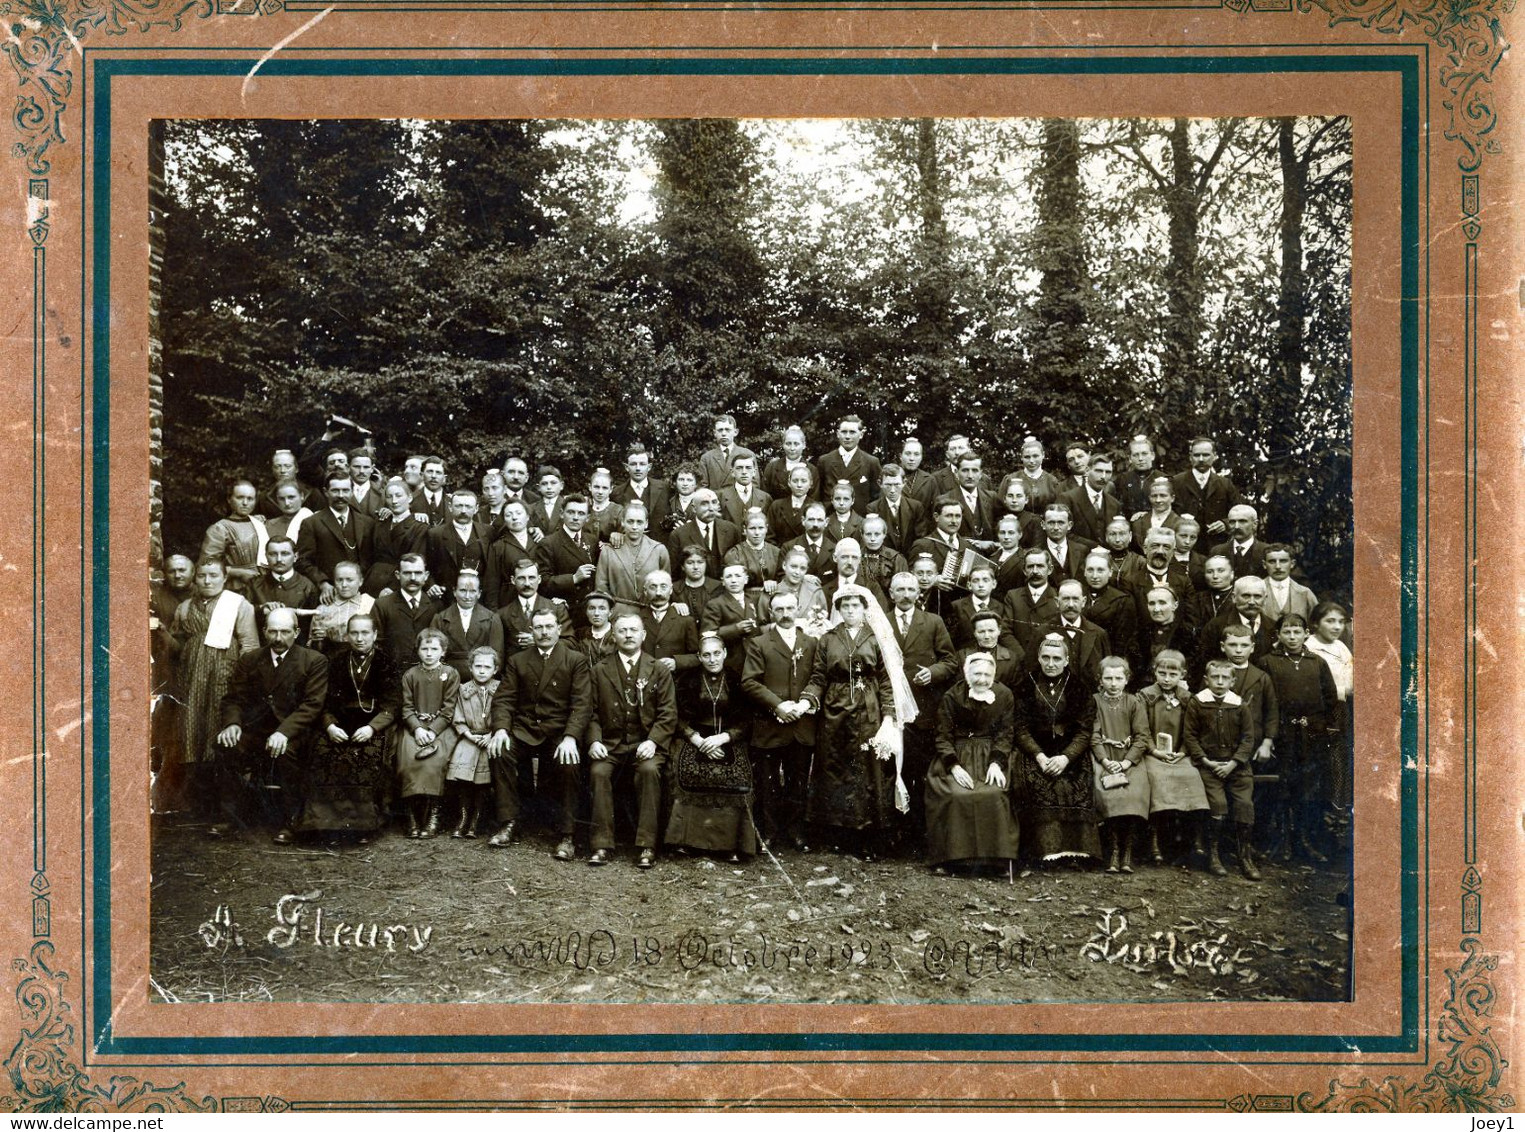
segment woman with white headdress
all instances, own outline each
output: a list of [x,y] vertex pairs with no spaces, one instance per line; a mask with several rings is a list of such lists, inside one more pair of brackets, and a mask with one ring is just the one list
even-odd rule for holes
[[925,778],[926,819],[929,862],[935,866],[997,864],[1003,867],[1018,855],[1018,827],[1009,801],[1008,778],[1012,756],[1015,706],[1012,691],[996,682],[997,662],[988,652],[973,651],[963,660],[963,679],[943,696],[938,706],[937,754]]
[[842,620],[823,635],[817,648],[811,683],[822,689],[819,702],[812,705],[820,715],[808,796],[807,821],[825,828],[827,842],[862,853],[869,860],[879,849],[879,840],[894,826],[896,812],[906,813],[910,803],[899,774],[902,755],[901,728],[916,717],[915,703],[889,623],[867,589],[850,583],[837,587],[833,607]]

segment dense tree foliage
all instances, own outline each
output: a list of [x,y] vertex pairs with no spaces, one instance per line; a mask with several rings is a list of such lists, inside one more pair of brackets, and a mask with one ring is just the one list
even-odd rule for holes
[[1346,588],[1350,565],[1350,130],[1348,120],[921,120],[820,122],[731,120],[386,122],[174,121],[164,130],[169,202],[164,221],[165,537],[172,549],[190,548],[215,516],[233,474],[265,479],[271,449],[315,443],[332,413],[371,427],[384,467],[412,452],[447,452],[455,480],[469,482],[511,452],[558,465],[577,482],[640,439],[666,468],[706,447],[713,414],[735,412],[745,439],[771,454],[783,424],[801,422],[816,454],[828,449],[840,413],[864,415],[870,447],[881,451],[914,432],[934,456],[951,432],[971,434],[998,470],[1014,466],[1021,436],[1038,434],[1056,466],[1068,436],[1120,447],[1135,430],[1161,438],[1160,467],[1177,471],[1192,434],[1218,436],[1223,466],[1266,511],[1271,534],[1300,542],[1306,568],[1324,588]]

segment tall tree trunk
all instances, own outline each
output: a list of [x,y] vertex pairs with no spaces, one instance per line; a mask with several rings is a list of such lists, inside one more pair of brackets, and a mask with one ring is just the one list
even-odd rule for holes
[[1282,198],[1279,231],[1281,258],[1277,307],[1277,326],[1272,367],[1274,387],[1269,403],[1270,414],[1267,441],[1269,464],[1264,491],[1269,505],[1274,499],[1282,476],[1288,473],[1291,453],[1296,438],[1305,356],[1304,335],[1307,301],[1303,243],[1303,226],[1307,200],[1308,161],[1298,152],[1294,118],[1277,119],[1277,144],[1282,183]]
[[1169,257],[1166,268],[1167,310],[1163,356],[1164,393],[1160,425],[1165,446],[1174,451],[1184,451],[1185,440],[1195,430],[1189,421],[1194,408],[1201,404],[1202,387],[1198,349],[1201,331],[1201,284],[1198,266],[1200,195],[1193,161],[1188,118],[1175,118],[1170,129],[1170,179],[1165,193],[1169,241]]
[[1074,119],[1046,119],[1040,144],[1033,266],[1042,274],[1032,310],[1034,325],[1030,351],[1032,376],[1040,417],[1034,424],[1050,442],[1058,443],[1077,422],[1088,419],[1087,407],[1093,397],[1086,387],[1092,373],[1093,350],[1088,324],[1090,283],[1083,240],[1083,194],[1080,176],[1080,126]]

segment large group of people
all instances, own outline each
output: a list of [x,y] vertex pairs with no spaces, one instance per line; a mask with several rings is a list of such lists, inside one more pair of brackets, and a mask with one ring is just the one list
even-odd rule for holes
[[1304,584],[1294,547],[1262,540],[1258,512],[1216,468],[1216,443],[1199,437],[1177,475],[1159,473],[1149,437],[1133,436],[1118,455],[1076,440],[1064,446],[1065,472],[1045,470],[1045,444],[1028,436],[1013,471],[999,476],[961,435],[948,439],[943,466],[928,470],[915,437],[888,463],[863,450],[860,418],[841,419],[836,448],[812,461],[801,428],[783,430],[776,457],[761,462],[726,415],[714,422],[714,447],[660,479],[641,445],[570,491],[560,470],[512,456],[467,487],[438,455],[406,456],[396,477],[382,476],[370,445],[327,452],[311,487],[290,450],[275,453],[269,484],[238,480],[194,556],[170,553],[152,593],[154,810],[204,821],[214,836],[263,827],[281,844],[314,835],[369,841],[396,822],[409,838],[478,838],[499,849],[538,833],[558,860],[607,865],[623,843],[643,869],[669,848],[742,860],[764,851],[917,855],[938,871],[1007,869],[1014,860],[1098,862],[1109,873],[1174,860],[1224,875],[1230,847],[1244,876],[1257,880],[1266,854],[1324,860],[1352,802],[1349,612]]

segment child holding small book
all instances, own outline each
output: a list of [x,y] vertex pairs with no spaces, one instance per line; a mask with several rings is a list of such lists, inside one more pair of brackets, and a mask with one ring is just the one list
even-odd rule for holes
[[1253,746],[1253,723],[1241,697],[1232,690],[1236,674],[1231,660],[1219,658],[1208,661],[1205,670],[1206,687],[1188,700],[1185,715],[1185,741],[1187,753],[1199,771],[1209,804],[1210,820],[1208,835],[1209,871],[1218,876],[1228,875],[1220,856],[1223,827],[1231,815],[1237,829],[1240,868],[1248,879],[1259,880],[1261,876],[1253,861],[1251,843],[1254,814],[1253,790],[1254,778],[1250,763]]
[[453,717],[453,723],[457,738],[446,773],[446,791],[456,796],[458,819],[451,836],[456,839],[472,839],[476,837],[476,824],[491,781],[488,748],[491,736],[490,711],[493,696],[498,687],[499,656],[490,646],[478,646],[468,656],[471,681],[461,686]]
[[1148,719],[1141,699],[1125,690],[1132,674],[1127,659],[1108,655],[1100,663],[1100,691],[1094,694],[1096,709],[1091,738],[1093,773],[1093,803],[1102,822],[1102,837],[1107,873],[1133,872],[1132,857],[1137,829],[1147,821],[1150,806],[1148,773],[1140,767],[1149,748]]
[[410,838],[431,838],[440,831],[440,810],[445,772],[456,738],[452,723],[459,695],[460,676],[454,667],[442,664],[446,649],[446,635],[436,628],[422,629],[417,636],[419,663],[403,674],[402,685],[404,727],[398,736],[397,759],[399,791],[407,811]]
[[[1186,656],[1176,649],[1162,649],[1154,659],[1154,682],[1137,693],[1146,713],[1151,746],[1144,762],[1150,788],[1150,857],[1156,865],[1164,862],[1161,844],[1182,840],[1188,832],[1205,833],[1201,826],[1210,809],[1201,776],[1184,751],[1184,711],[1189,691],[1185,684]],[[1196,828],[1189,831],[1179,828],[1186,823]]]

